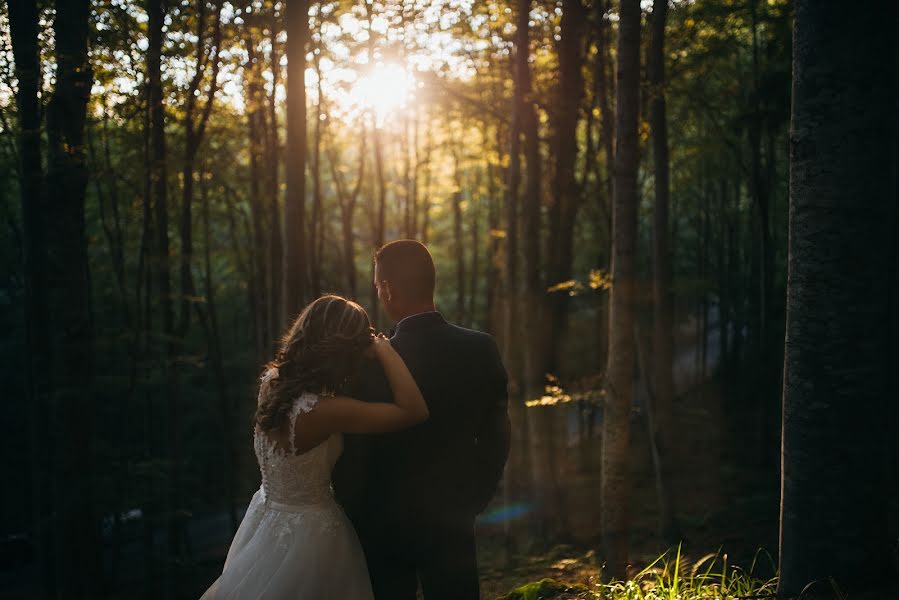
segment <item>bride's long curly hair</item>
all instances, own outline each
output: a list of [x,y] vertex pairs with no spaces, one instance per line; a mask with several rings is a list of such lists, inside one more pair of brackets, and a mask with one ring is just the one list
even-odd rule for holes
[[366,350],[372,343],[374,333],[367,312],[358,304],[338,295],[324,295],[311,303],[300,313],[284,337],[274,360],[266,365],[268,389],[261,395],[254,419],[256,425],[263,431],[276,430],[285,424],[295,400],[304,392],[319,394],[339,393],[358,368]]

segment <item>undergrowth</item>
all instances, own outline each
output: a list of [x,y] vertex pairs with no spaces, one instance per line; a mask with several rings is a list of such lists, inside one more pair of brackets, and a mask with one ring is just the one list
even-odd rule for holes
[[748,571],[727,563],[727,556],[719,553],[706,555],[685,570],[679,547],[672,560],[670,553],[665,553],[627,581],[600,582],[591,588],[580,584],[572,585],[548,579],[526,584],[501,597],[496,600],[720,600],[732,600],[774,598],[777,585],[777,578],[761,579],[753,575],[757,561],[763,553],[759,552]]

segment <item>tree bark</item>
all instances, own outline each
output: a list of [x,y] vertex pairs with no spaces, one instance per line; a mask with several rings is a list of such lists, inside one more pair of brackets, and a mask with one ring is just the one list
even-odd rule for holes
[[[167,483],[160,492],[163,496],[163,514],[168,526],[168,552],[174,556],[178,555],[181,526],[176,516],[176,509],[180,496],[180,462],[181,458],[180,411],[177,364],[177,349],[170,275],[170,252],[168,224],[167,162],[164,98],[161,70],[162,58],[164,11],[161,0],[147,0],[148,32],[147,67],[151,162],[151,180],[156,238],[155,255],[157,291],[161,316],[162,364],[166,388],[165,456],[168,466]],[[164,596],[172,596],[175,584],[170,564],[166,564],[161,582]]]
[[895,399],[888,396],[889,319],[888,278],[892,216],[897,202],[895,173],[896,5],[885,1],[861,11],[845,11],[845,4],[832,0],[797,0],[793,33],[793,102],[791,128],[788,288],[783,397],[782,486],[779,593],[796,594],[810,581],[832,576],[844,590],[851,584],[854,593],[881,586],[882,576],[889,577],[891,552],[888,530],[885,457],[888,423],[882,416]]
[[317,75],[317,99],[314,116],[313,137],[312,180],[312,195],[313,201],[310,234],[310,250],[308,254],[310,258],[311,289],[313,297],[318,297],[322,290],[321,271],[324,231],[324,223],[323,202],[321,184],[321,146],[322,118],[324,114],[322,108],[322,93],[320,60],[321,56],[320,47],[314,56],[313,61]]
[[29,431],[31,450],[31,486],[30,491],[31,521],[36,543],[37,581],[42,597],[48,598],[56,596],[56,579],[52,562],[53,553],[51,485],[51,449],[47,443],[44,425],[49,418],[51,407],[53,360],[51,344],[49,301],[47,274],[47,207],[42,194],[41,107],[38,95],[41,78],[38,38],[38,8],[35,0],[11,0],[8,4],[10,33],[18,88],[16,95],[18,123],[17,147],[21,176],[19,182],[22,218],[25,327],[28,352],[28,371]]
[[[654,402],[653,411],[653,434],[659,453],[666,459],[660,464],[671,465],[673,401],[674,397],[673,362],[673,292],[672,261],[669,237],[669,156],[667,132],[664,39],[668,5],[668,0],[654,0],[652,16],[652,36],[648,64],[651,101],[651,123],[655,177],[655,200],[653,216],[653,276],[654,328],[652,373],[653,377],[652,394]],[[675,544],[680,536],[676,520],[675,505],[670,472],[660,471],[659,501],[660,513],[659,531],[661,538],[670,544]]]
[[267,344],[267,355],[272,352],[271,342],[282,328],[285,320],[283,299],[284,283],[283,279],[284,249],[280,195],[279,175],[282,158],[276,98],[281,71],[278,37],[282,30],[282,19],[276,8],[277,4],[273,3],[269,33],[270,55],[269,62],[272,74],[272,85],[268,97],[268,121],[269,125],[266,138],[266,147],[268,174],[266,181],[267,185],[268,227],[268,259],[265,272],[267,296],[269,305],[267,312],[269,319]]
[[637,112],[639,107],[640,27],[641,13],[639,0],[621,0],[617,61],[616,140],[613,215],[612,283],[609,316],[609,346],[606,376],[607,395],[604,410],[602,437],[601,508],[602,543],[607,573],[610,578],[623,579],[626,575],[629,523],[628,508],[631,475],[629,467],[630,414],[633,399],[636,250],[638,189],[637,184],[638,155]]
[[[525,458],[526,427],[523,402],[521,396],[521,359],[519,318],[520,292],[519,232],[521,165],[521,149],[523,97],[522,81],[517,67],[518,63],[517,54],[528,50],[521,48],[521,36],[516,36],[516,53],[512,66],[514,83],[510,129],[509,156],[503,209],[505,214],[505,258],[504,281],[505,285],[503,335],[503,355],[509,376],[509,410],[513,435],[509,459],[506,469],[504,492],[506,504],[519,501],[526,487]],[[516,542],[513,522],[505,523],[505,542],[507,558],[514,556]],[[519,26],[522,21],[527,25],[527,15],[519,16]]]
[[333,141],[326,149],[332,177],[334,184],[341,218],[342,252],[348,293],[352,299],[357,297],[357,272],[355,264],[355,240],[354,221],[356,205],[365,179],[366,155],[366,132],[363,126],[359,136],[360,142],[356,182],[351,190],[347,190],[340,167],[340,160]]
[[[559,69],[554,125],[554,140],[555,170],[552,187],[553,203],[550,209],[550,233],[547,245],[547,252],[550,286],[570,280],[573,272],[575,219],[581,202],[581,192],[575,174],[578,151],[577,129],[585,90],[583,74],[585,24],[587,15],[581,0],[564,0],[560,28],[561,38],[558,51]],[[549,331],[545,345],[542,372],[558,375],[560,354],[567,331],[569,298],[567,291],[553,293],[549,298],[550,312]]]
[[306,48],[309,35],[308,16],[308,0],[290,0],[285,7],[285,22],[287,33],[287,45],[286,52],[288,64],[287,89],[287,188],[285,204],[285,232],[286,236],[284,274],[285,310],[290,320],[298,313],[306,299],[308,268],[306,260],[306,224],[305,219],[306,155],[307,151],[305,70],[306,64]]
[[455,265],[456,283],[456,297],[455,318],[456,322],[464,324],[466,315],[466,274],[463,232],[462,195],[462,176],[460,164],[460,148],[456,148],[453,153],[454,157],[454,178],[455,188],[452,195],[453,233],[453,253]]
[[271,122],[267,128],[262,104],[263,92],[260,59],[252,32],[248,30],[244,37],[248,58],[244,71],[250,171],[249,182],[249,200],[253,242],[248,263],[248,272],[250,281],[257,360],[264,362],[270,350],[269,345],[275,334],[272,328],[273,319],[269,313],[273,303],[269,301],[268,295],[271,291],[271,281],[280,281],[280,272],[274,270],[276,264],[271,255],[269,237],[276,235],[264,200],[260,188],[260,182],[266,181],[263,171],[263,163],[272,160],[271,156],[263,153],[263,140],[270,140],[269,130],[278,126]]
[[93,331],[90,311],[87,242],[85,227],[85,199],[88,177],[84,131],[92,80],[91,66],[88,60],[90,3],[86,0],[56,1],[55,42],[57,62],[56,85],[47,110],[47,159],[48,223],[51,234],[47,240],[50,259],[50,310],[53,327],[62,333],[55,354],[59,358],[51,423],[56,423],[60,434],[56,445],[55,496],[69,498],[57,506],[59,542],[56,546],[59,582],[66,596],[87,598],[96,593],[99,574],[97,555],[99,548],[93,504],[93,470],[92,435],[94,419],[92,386],[93,372]]
[[524,393],[531,397],[540,392],[545,384],[540,357],[540,346],[547,328],[542,325],[541,316],[545,299],[543,279],[541,275],[541,160],[539,142],[538,120],[533,98],[532,77],[529,62],[529,25],[531,0],[519,0],[517,17],[516,72],[520,87],[521,128],[524,139],[523,147],[526,169],[524,173],[525,185],[522,207],[522,217],[525,320],[517,326],[526,326],[523,332],[524,366]]

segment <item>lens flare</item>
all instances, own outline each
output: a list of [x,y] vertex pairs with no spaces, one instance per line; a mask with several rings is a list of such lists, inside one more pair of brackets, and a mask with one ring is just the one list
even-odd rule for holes
[[486,524],[496,524],[517,519],[531,512],[533,505],[526,503],[515,503],[497,508],[486,513],[479,517],[479,522]]

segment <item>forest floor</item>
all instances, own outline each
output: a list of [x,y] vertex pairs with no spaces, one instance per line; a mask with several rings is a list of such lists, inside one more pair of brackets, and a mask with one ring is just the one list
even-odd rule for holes
[[[745,410],[724,398],[717,383],[712,381],[683,395],[677,400],[675,431],[683,432],[675,458],[674,479],[679,523],[683,533],[682,558],[685,569],[708,554],[727,554],[729,564],[739,565],[748,571],[756,562],[755,573],[762,580],[774,576],[776,561],[779,486],[777,464],[765,464],[757,449],[764,440],[746,439],[752,429],[747,423],[754,411]],[[535,550],[509,558],[503,550],[501,533],[497,530],[480,531],[479,559],[482,578],[482,597],[491,600],[521,585],[546,578],[585,585],[592,590],[599,581],[601,565],[596,552],[599,547],[597,506],[599,497],[598,452],[589,452],[576,477],[566,476],[568,507],[573,534],[568,542],[550,545],[534,543]],[[635,573],[669,549],[657,536],[657,502],[645,427],[635,420],[632,439],[632,453],[636,475],[632,492],[630,558]]]

